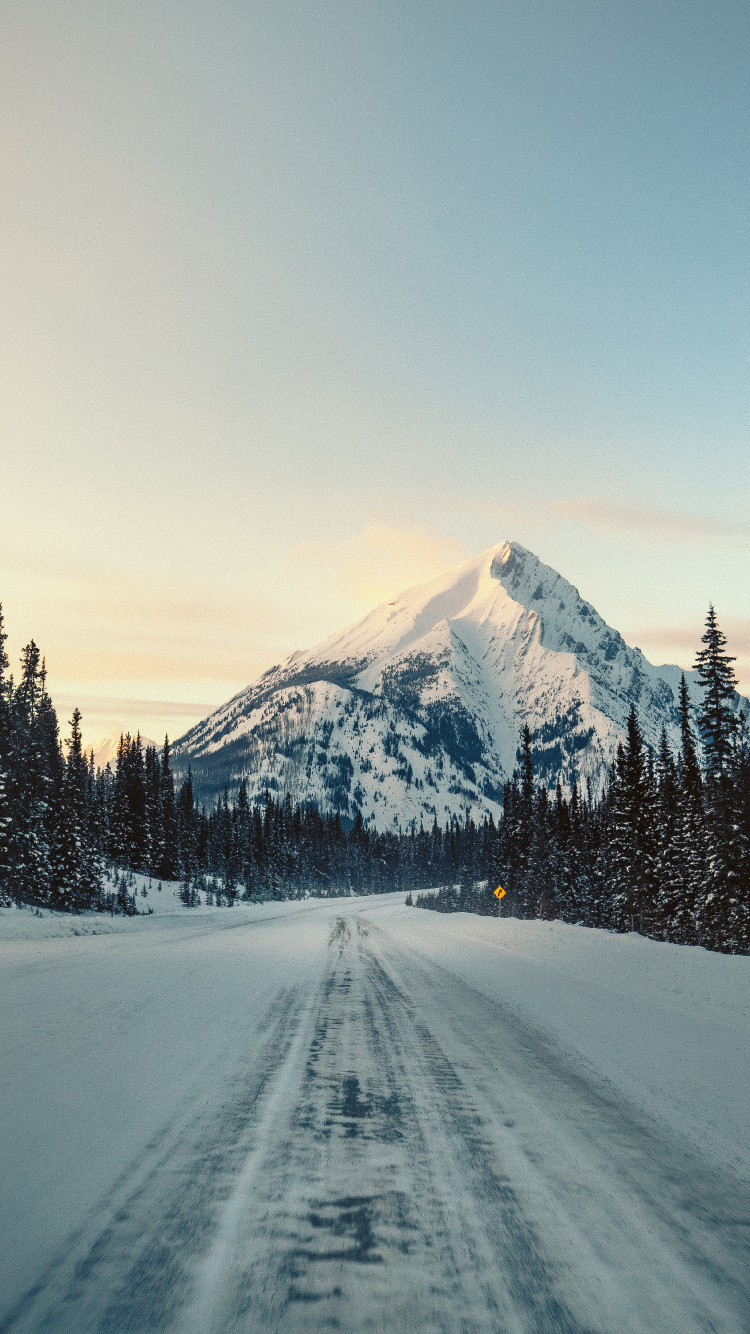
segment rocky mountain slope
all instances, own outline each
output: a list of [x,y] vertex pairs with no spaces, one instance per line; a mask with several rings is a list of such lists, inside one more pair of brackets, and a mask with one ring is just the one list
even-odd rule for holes
[[521,727],[530,725],[537,774],[549,784],[589,779],[597,786],[621,739],[630,707],[635,704],[646,740],[656,746],[663,724],[676,744],[678,736],[677,698],[681,669],[675,666],[655,667],[611,629],[570,583],[517,543],[504,543],[395,598],[309,651],[295,653],[187,733],[173,749],[178,773],[191,764],[198,794],[210,801],[228,785],[231,793],[245,776],[251,798],[267,789],[353,816],[359,811],[381,829],[456,815],[498,813],[503,783],[514,770]]

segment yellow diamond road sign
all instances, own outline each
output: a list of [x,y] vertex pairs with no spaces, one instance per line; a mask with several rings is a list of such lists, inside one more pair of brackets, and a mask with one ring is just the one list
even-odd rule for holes
[[494,896],[500,900],[506,893],[505,889],[502,888],[502,886],[498,886],[498,887],[494,892]]

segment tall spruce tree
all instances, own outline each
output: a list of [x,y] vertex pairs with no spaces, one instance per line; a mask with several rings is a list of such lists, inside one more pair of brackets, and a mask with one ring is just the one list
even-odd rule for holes
[[67,743],[68,754],[59,799],[56,825],[51,850],[51,905],[75,912],[97,906],[102,891],[101,868],[97,849],[91,838],[89,819],[89,781],[88,764],[83,752],[80,725],[81,713],[76,707],[70,723],[71,733]]
[[734,898],[728,943],[732,953],[750,954],[750,727],[748,719],[742,711],[739,716],[734,742],[732,768],[733,806],[732,825],[733,861],[735,873]]
[[523,919],[535,915],[534,895],[536,887],[532,884],[532,842],[534,827],[534,769],[529,726],[524,724],[520,753],[520,787],[516,835],[517,839],[516,855],[517,859],[514,896],[516,910]]
[[63,769],[58,736],[57,719],[46,689],[46,669],[37,646],[32,639],[22,652],[20,682],[13,694],[11,706],[11,803],[13,815],[10,885],[13,897],[20,901],[46,903],[50,893],[50,842]]
[[138,871],[147,869],[148,838],[146,776],[142,743],[139,733],[133,739],[129,733],[120,737],[110,808],[110,856],[115,865]]
[[170,765],[171,750],[168,738],[166,734],[162,753],[160,783],[162,830],[161,835],[160,863],[156,873],[161,880],[175,880],[180,875],[177,822],[175,806],[174,783]]
[[[189,765],[187,775],[181,786],[176,803],[176,821],[180,868],[180,873],[186,884],[191,884],[198,868],[196,817],[191,769]],[[223,872],[226,856],[214,842],[212,870],[218,869],[216,863],[220,861]]]
[[619,931],[648,929],[653,909],[655,882],[652,778],[636,712],[633,705],[627,721],[627,744],[620,750],[614,772],[614,785],[612,793],[612,813],[609,833],[608,866],[609,885],[612,896],[612,923]]
[[108,795],[108,843],[107,852],[113,865],[123,867],[128,863],[128,831],[126,785],[125,776],[127,751],[131,740],[129,733],[125,736],[121,733],[118,744],[115,766]]
[[680,685],[679,708],[681,743],[677,766],[677,815],[675,825],[673,854],[675,865],[679,868],[680,886],[675,888],[668,924],[668,939],[680,943],[694,944],[697,940],[697,911],[705,896],[708,872],[708,858],[704,787],[692,724],[692,707],[684,673]]
[[666,728],[662,727],[657,767],[656,824],[656,873],[657,895],[652,926],[654,934],[666,940],[684,941],[685,923],[681,920],[685,894],[685,867],[683,863],[683,849],[678,837],[680,830],[680,792],[677,768],[668,740]]
[[161,766],[156,747],[148,744],[144,751],[145,826],[145,844],[144,867],[150,875],[158,874],[158,867],[162,858],[163,834],[163,820],[161,782]]
[[697,654],[695,665],[704,694],[702,705],[698,713],[698,725],[702,740],[707,780],[711,786],[719,784],[727,772],[731,758],[735,716],[731,707],[736,691],[736,678],[732,664],[736,659],[725,652],[727,641],[717,622],[714,606],[710,604],[704,633],[701,641],[704,646]]
[[532,820],[532,831],[529,850],[529,866],[527,872],[528,915],[549,920],[555,918],[557,906],[553,880],[554,860],[554,827],[546,787],[541,786],[535,795]]
[[732,922],[736,912],[739,871],[736,855],[735,827],[736,797],[732,780],[733,743],[736,724],[735,715],[731,706],[736,692],[736,679],[732,663],[736,660],[726,653],[726,638],[718,624],[714,607],[711,603],[701,643],[705,646],[697,653],[696,666],[703,691],[703,701],[698,713],[698,724],[703,744],[706,790],[708,864],[705,889],[695,911],[700,942],[713,949],[728,952],[734,947]]

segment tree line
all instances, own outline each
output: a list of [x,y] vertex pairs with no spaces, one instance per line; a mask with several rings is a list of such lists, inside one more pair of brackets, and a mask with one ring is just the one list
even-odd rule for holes
[[[33,641],[23,651],[18,685],[9,674],[0,609],[0,901],[35,904],[75,912],[88,909],[135,912],[135,899],[113,870],[180,882],[182,902],[227,905],[242,900],[419,890],[417,906],[529,918],[554,918],[737,953],[750,953],[750,745],[746,720],[733,709],[736,682],[725,639],[710,608],[697,664],[704,699],[694,719],[684,676],[679,697],[680,746],[674,754],[664,731],[656,754],[644,743],[635,708],[602,792],[549,790],[535,780],[530,733],[524,728],[516,770],[505,787],[501,818],[456,820],[402,833],[375,831],[358,816],[346,829],[338,815],[269,795],[251,805],[244,781],[231,802],[227,790],[210,811],[195,802],[190,771],[176,792],[167,738],[161,751],[128,735],[120,738],[115,766],[97,770],[82,748],[79,710],[74,711],[67,740],[61,746],[57,716],[47,693],[44,662]],[[500,883],[507,891],[501,903],[491,892]]]

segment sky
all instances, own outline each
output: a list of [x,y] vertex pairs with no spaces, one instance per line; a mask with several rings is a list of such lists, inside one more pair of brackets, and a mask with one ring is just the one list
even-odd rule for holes
[[750,11],[745,3],[656,0],[215,0],[0,2],[0,592],[13,660],[32,636],[43,650],[63,729],[78,702],[87,744],[125,729],[174,738],[272,664],[356,619],[378,601],[502,540],[518,540],[574,583],[601,614],[653,660],[691,665],[709,601],[714,602],[744,689],[750,691],[750,206]]

